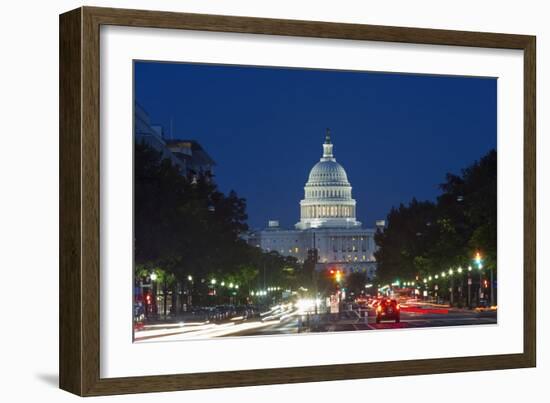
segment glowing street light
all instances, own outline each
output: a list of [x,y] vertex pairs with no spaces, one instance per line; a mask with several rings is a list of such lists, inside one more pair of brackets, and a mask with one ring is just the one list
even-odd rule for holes
[[191,282],[192,280],[193,282],[193,277],[190,275],[188,275],[187,280]]
[[150,279],[153,281],[156,281],[158,277],[158,275],[154,272],[153,271],[150,275]]
[[481,255],[479,251],[477,251],[475,255],[475,261],[478,265],[480,264],[482,259],[481,260]]
[[479,270],[481,270],[483,267],[483,262],[482,257],[479,251],[477,251],[474,258],[475,262],[477,265]]
[[213,285],[215,285],[217,281],[216,280],[214,277],[213,279],[211,279],[210,283]]

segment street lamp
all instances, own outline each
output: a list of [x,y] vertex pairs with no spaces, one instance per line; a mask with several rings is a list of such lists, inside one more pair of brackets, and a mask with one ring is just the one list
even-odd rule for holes
[[479,271],[479,286],[478,299],[480,299],[482,295],[482,274],[481,270],[483,269],[482,257],[479,251],[476,251],[474,259]]
[[157,312],[157,296],[156,283],[155,283],[158,278],[158,276],[155,271],[150,274],[150,278],[152,282],[152,286],[151,288],[153,300],[152,301],[153,304],[152,307],[153,312],[156,316]]
[[453,306],[454,300],[454,275],[453,277],[454,272],[452,268],[450,268],[448,272],[450,277],[450,285],[449,289],[450,293],[450,302],[451,306]]
[[481,255],[479,251],[477,251],[474,259],[479,268],[483,267],[482,266],[482,260]]

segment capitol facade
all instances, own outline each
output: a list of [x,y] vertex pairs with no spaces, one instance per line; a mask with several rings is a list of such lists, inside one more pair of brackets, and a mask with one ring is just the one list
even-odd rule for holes
[[[282,229],[277,220],[270,220],[267,228],[249,235],[248,242],[267,251],[275,251],[283,255],[296,257],[302,263],[312,251],[317,250],[318,262],[315,268],[319,271],[327,269],[339,269],[345,273],[358,272],[366,272],[369,279],[374,278],[376,270],[374,236],[377,228],[363,228],[361,223],[356,218],[356,202],[352,197],[352,186],[348,180],[346,171],[335,159],[329,131],[327,130],[321,160],[312,167],[304,190],[304,197],[300,202],[300,221],[296,223],[294,229]],[[384,221],[377,221],[377,227],[383,229]]]

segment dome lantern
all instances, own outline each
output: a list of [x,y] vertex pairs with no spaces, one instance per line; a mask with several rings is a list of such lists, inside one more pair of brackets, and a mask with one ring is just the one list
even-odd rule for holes
[[334,160],[333,153],[333,146],[331,142],[330,135],[330,130],[327,128],[326,130],[325,141],[323,145],[323,157],[320,161],[327,160]]

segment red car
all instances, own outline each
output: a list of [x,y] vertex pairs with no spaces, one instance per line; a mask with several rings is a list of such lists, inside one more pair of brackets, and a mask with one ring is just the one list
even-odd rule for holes
[[396,324],[400,322],[400,306],[398,302],[394,299],[380,299],[376,305],[376,323],[380,323],[383,320],[395,320]]

